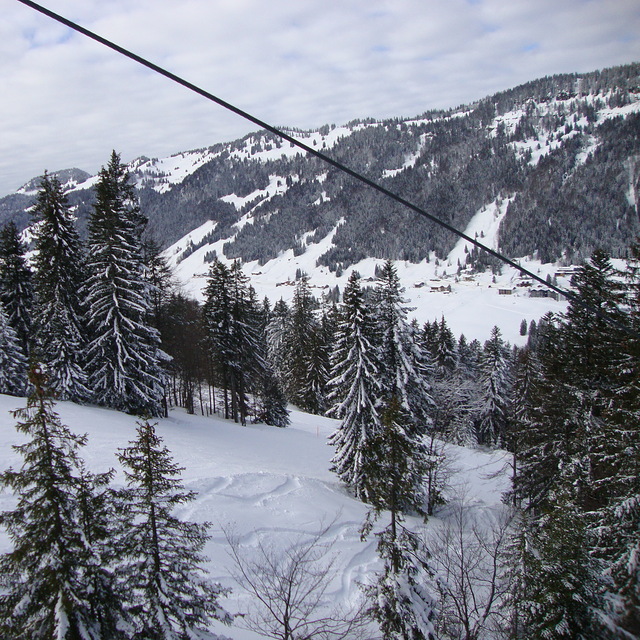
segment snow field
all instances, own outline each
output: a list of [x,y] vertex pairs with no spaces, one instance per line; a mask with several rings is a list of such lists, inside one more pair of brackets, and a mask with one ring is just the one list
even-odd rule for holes
[[[231,564],[223,528],[239,536],[241,550],[250,554],[259,542],[280,548],[302,543],[327,526],[320,543],[331,545],[329,555],[337,557],[332,580],[326,595],[328,610],[334,605],[354,603],[360,595],[359,583],[366,582],[379,567],[375,551],[375,540],[360,541],[360,529],[368,508],[352,497],[329,469],[333,449],[327,445],[327,436],[339,425],[338,421],[293,410],[291,427],[285,429],[256,425],[243,427],[216,417],[189,416],[181,410],[173,410],[169,418],[159,420],[157,430],[177,463],[184,467],[183,477],[186,487],[197,492],[196,500],[181,507],[178,517],[192,521],[211,523],[211,538],[204,549],[209,561],[206,566],[213,579],[233,588],[234,592],[221,603],[232,613],[245,611],[251,599],[239,590],[230,575]],[[118,469],[113,484],[122,486],[124,479],[114,454],[135,437],[135,417],[109,410],[63,402],[55,407],[63,422],[75,433],[88,433],[88,444],[81,453],[91,471],[104,471],[111,467]],[[465,489],[465,508],[473,511],[478,521],[491,521],[496,511],[501,509],[501,495],[508,485],[507,475],[492,476],[506,465],[506,453],[485,452],[450,446],[455,471],[451,481],[451,499]],[[0,395],[0,471],[21,465],[21,460],[10,446],[21,442],[10,410],[25,406],[26,399]],[[258,636],[240,628],[216,624],[211,631],[238,640],[255,640]],[[0,491],[0,511],[11,509],[15,503],[15,496]],[[7,552],[11,545],[5,531],[0,528],[0,552]],[[429,520],[427,527],[438,526],[449,510],[445,506],[440,515]],[[409,523],[418,526],[419,520],[408,518]]]

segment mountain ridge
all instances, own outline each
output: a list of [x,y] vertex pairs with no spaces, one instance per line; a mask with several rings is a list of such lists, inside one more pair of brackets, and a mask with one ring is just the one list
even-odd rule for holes
[[[526,261],[542,273],[554,274],[554,265],[580,264],[597,248],[605,249],[615,258],[624,258],[633,239],[640,234],[640,63],[583,74],[565,74],[538,79],[454,109],[431,111],[409,118],[355,120],[342,126],[326,125],[315,131],[286,130],[299,139],[400,195],[451,226],[476,236],[512,259]],[[128,165],[149,223],[148,232],[162,247],[195,296],[212,259],[241,260],[248,275],[268,270],[279,274],[264,290],[274,294],[277,283],[290,282],[303,271],[326,287],[341,286],[345,274],[356,268],[371,277],[375,263],[385,259],[422,267],[428,278],[457,277],[491,268],[500,280],[500,264],[473,247],[459,244],[457,236],[382,196],[269,132],[258,131],[236,140],[158,158],[138,157]],[[56,173],[64,180],[81,235],[86,234],[86,220],[91,211],[95,176],[69,170]],[[12,219],[21,229],[29,225],[35,178],[17,192],[0,199],[0,225]],[[509,283],[518,277],[507,270],[503,278]]]

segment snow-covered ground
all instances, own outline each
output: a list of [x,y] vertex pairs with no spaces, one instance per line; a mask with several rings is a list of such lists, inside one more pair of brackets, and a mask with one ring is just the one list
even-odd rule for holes
[[[327,437],[338,425],[338,421],[293,411],[291,427],[285,429],[256,425],[243,427],[218,418],[191,416],[175,409],[167,419],[159,420],[157,430],[179,464],[184,467],[183,478],[187,487],[197,492],[197,499],[180,510],[180,517],[194,521],[212,523],[210,540],[205,551],[210,559],[207,567],[212,577],[235,590],[222,604],[231,612],[243,612],[250,598],[238,589],[230,576],[230,561],[222,528],[233,528],[239,537],[241,550],[250,553],[259,540],[276,544],[314,534],[324,526],[331,524],[322,541],[332,544],[337,561],[327,598],[327,606],[354,601],[359,595],[358,583],[365,582],[378,567],[374,541],[361,542],[359,532],[366,513],[365,505],[351,497],[329,469],[333,449],[327,443]],[[79,406],[64,402],[56,405],[62,421],[76,433],[88,433],[89,443],[82,453],[90,469],[99,472],[118,465],[114,453],[135,437],[136,418],[110,410]],[[450,446],[455,472],[451,480],[451,496],[467,486],[466,507],[475,511],[480,518],[489,517],[501,507],[501,495],[508,485],[506,475],[493,475],[505,466],[506,454],[500,452],[488,453]],[[20,441],[10,410],[25,406],[25,399],[0,395],[0,472],[22,462],[10,446]],[[239,640],[256,640],[258,636],[242,629],[218,625],[212,631]],[[9,493],[0,491],[0,511],[11,509],[16,499]],[[0,554],[11,547],[6,533],[0,527]],[[438,526],[442,521],[434,516],[426,527]],[[123,484],[123,474],[118,470],[114,483]]]
[[[465,250],[470,251],[469,243],[461,239],[452,250],[446,260],[436,261],[435,257],[418,263],[396,262],[398,275],[405,289],[405,296],[413,310],[409,315],[421,324],[444,317],[456,336],[464,334],[467,339],[487,340],[494,325],[499,326],[505,339],[514,344],[522,344],[527,340],[519,333],[521,321],[538,320],[549,311],[560,313],[566,309],[566,302],[547,298],[533,298],[517,270],[511,267],[504,267],[501,274],[494,277],[490,272],[471,275],[464,272],[458,275],[458,265],[465,262]],[[347,269],[338,277],[326,267],[316,265],[317,259],[332,246],[334,228],[318,243],[307,245],[304,253],[297,257],[291,249],[263,265],[253,262],[243,264],[243,270],[256,290],[259,298],[267,297],[273,303],[280,299],[290,302],[294,294],[298,270],[309,275],[312,293],[319,298],[337,285],[342,292],[353,269],[363,277],[363,284],[374,286],[375,266],[382,264],[382,260],[366,259]],[[164,254],[175,270],[177,279],[185,291],[201,301],[209,267],[204,255],[215,251],[219,259],[225,260],[223,248],[228,238],[201,247],[182,260],[181,256],[191,243],[197,245],[216,224],[209,221],[168,248]],[[467,236],[474,237],[490,248],[497,249],[497,236],[500,223],[505,214],[510,199],[502,199],[481,208],[472,219],[465,230]],[[520,265],[543,279],[556,276],[556,264],[543,264],[538,261],[521,259]],[[569,288],[570,277],[559,277],[559,287]],[[249,221],[243,218],[238,228]]]

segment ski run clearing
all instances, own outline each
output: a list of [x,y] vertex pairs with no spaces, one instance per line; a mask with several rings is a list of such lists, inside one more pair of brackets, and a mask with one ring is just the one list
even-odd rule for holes
[[[250,598],[235,585],[230,575],[231,564],[223,528],[232,529],[239,538],[241,551],[250,554],[259,541],[276,545],[303,540],[330,524],[322,541],[331,544],[330,554],[336,554],[337,560],[327,596],[327,612],[336,604],[354,602],[360,595],[359,583],[365,583],[380,566],[376,557],[375,538],[360,542],[360,532],[367,510],[364,504],[352,498],[329,468],[333,450],[327,443],[327,436],[339,425],[338,421],[292,410],[290,428],[282,429],[260,425],[241,426],[219,418],[189,415],[181,410],[172,410],[169,417],[158,421],[157,431],[179,465],[184,466],[183,479],[186,487],[197,492],[197,500],[183,506],[178,515],[185,520],[211,523],[211,537],[204,551],[210,560],[207,567],[213,579],[233,588],[232,594],[220,602],[230,613],[244,612]],[[465,509],[473,511],[478,522],[492,521],[502,508],[501,495],[508,488],[507,453],[488,452],[449,446],[453,469],[448,492],[450,503],[426,523],[427,530],[441,526],[451,508],[464,496]],[[110,410],[61,402],[55,407],[63,423],[76,433],[88,435],[88,444],[81,452],[89,468],[97,472],[116,467],[115,486],[123,485],[124,477],[115,457],[117,449],[125,447],[135,436],[136,418]],[[9,411],[26,406],[26,399],[0,395],[0,470],[21,466],[22,460],[11,447],[22,441]],[[216,623],[211,632],[237,640],[256,640],[259,636],[235,625],[228,627]],[[0,492],[0,511],[12,509],[16,499],[9,491]],[[0,528],[0,554],[10,550],[10,542],[4,530]],[[409,525],[420,526],[421,520],[408,518]],[[387,524],[384,515],[379,523]]]

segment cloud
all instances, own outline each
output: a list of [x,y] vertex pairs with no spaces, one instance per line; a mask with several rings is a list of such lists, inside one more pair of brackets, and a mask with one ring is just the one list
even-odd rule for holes
[[[429,109],[453,107],[534,78],[558,72],[586,71],[640,59],[640,8],[636,0],[354,0],[271,0],[43,0],[47,7],[161,65],[270,123],[308,128],[363,117],[414,116]],[[9,192],[43,171],[76,166],[93,172],[106,162],[113,147],[127,160],[139,155],[160,156],[241,136],[256,127],[14,1],[0,0],[4,17],[0,24],[0,85],[4,90],[0,108],[0,194]]]

